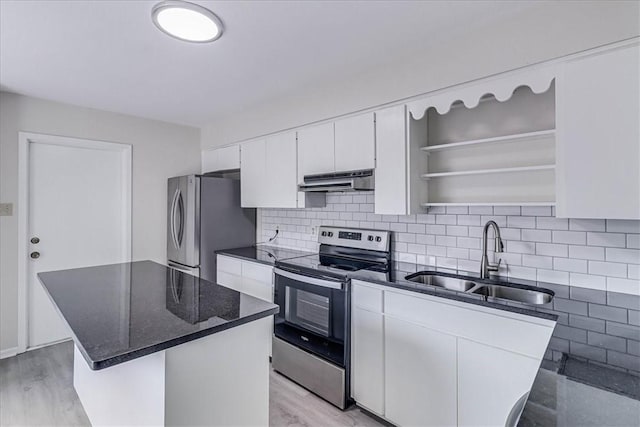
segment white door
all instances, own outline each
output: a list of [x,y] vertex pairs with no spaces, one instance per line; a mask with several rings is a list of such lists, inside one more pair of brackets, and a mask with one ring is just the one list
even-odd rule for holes
[[376,120],[375,129],[377,154],[375,176],[375,214],[381,214],[408,215],[407,194],[407,172],[405,106],[401,105],[392,107],[376,112]]
[[38,272],[66,269],[127,261],[129,256],[130,234],[130,147],[120,144],[99,143],[95,146],[64,145],[64,138],[57,137],[55,144],[47,142],[46,138],[39,142],[28,141],[28,235],[27,326],[27,347],[31,348],[55,342],[69,337],[70,333],[51,303],[37,277]]
[[353,354],[352,375],[352,381],[353,397],[358,404],[379,415],[384,416],[384,342],[383,327],[384,319],[382,313],[376,313],[353,305],[352,312],[352,350]]
[[242,144],[241,149],[241,179],[240,183],[241,187],[241,206],[244,208],[262,207],[265,199],[265,194],[267,186],[266,176],[266,164],[265,160],[266,152],[266,143],[265,139],[256,139]]
[[272,136],[266,138],[266,175],[264,178],[268,181],[267,199],[264,207],[283,208],[297,208],[297,183],[296,136],[296,132],[288,132]]
[[385,414],[387,419],[400,426],[455,426],[457,422],[456,337],[425,328],[415,324],[386,316],[385,321]]
[[339,172],[367,169],[371,169],[375,168],[374,113],[367,113],[361,115],[349,117],[335,122],[335,169]]

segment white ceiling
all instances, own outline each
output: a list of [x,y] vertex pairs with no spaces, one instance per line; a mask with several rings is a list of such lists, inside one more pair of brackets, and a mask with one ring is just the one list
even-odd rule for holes
[[307,85],[333,81],[339,76],[356,75],[368,69],[411,54],[432,43],[442,43],[452,34],[472,30],[523,11],[536,2],[473,1],[196,1],[218,14],[226,27],[222,39],[210,44],[189,44],[173,39],[158,31],[151,22],[150,11],[156,1],[52,1],[20,1],[0,0],[0,89],[46,99],[171,122],[202,126],[224,115],[289,94]]

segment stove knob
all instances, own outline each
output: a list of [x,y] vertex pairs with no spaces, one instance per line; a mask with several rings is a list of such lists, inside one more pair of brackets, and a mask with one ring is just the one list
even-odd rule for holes
[[328,237],[333,237],[333,232],[329,232],[327,233]]
[[374,240],[374,236],[370,235],[368,237],[368,241],[372,241]]
[[326,231],[322,231],[321,234],[322,236],[326,236],[327,234],[327,232]]
[[382,240],[383,239],[379,236],[378,236],[375,238],[376,242],[381,242]]

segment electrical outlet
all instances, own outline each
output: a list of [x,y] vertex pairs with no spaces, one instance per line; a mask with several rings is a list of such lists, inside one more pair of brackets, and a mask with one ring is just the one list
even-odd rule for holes
[[316,234],[316,228],[317,227],[313,226],[311,228],[311,234],[314,235]]
[[281,227],[280,225],[276,225],[275,228],[276,232],[278,232],[279,234]]
[[0,216],[12,216],[13,214],[13,204],[11,203],[0,203]]

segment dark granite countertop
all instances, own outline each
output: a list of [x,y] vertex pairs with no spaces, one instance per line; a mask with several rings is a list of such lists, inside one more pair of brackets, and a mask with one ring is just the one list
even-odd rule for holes
[[257,245],[238,248],[221,250],[216,252],[217,254],[229,256],[245,260],[258,262],[264,264],[273,266],[276,261],[307,256],[313,254],[313,252],[308,252],[271,246],[265,245]]
[[389,277],[383,277],[378,273],[362,270],[348,274],[351,278],[400,289],[407,290],[454,300],[537,317],[555,321],[559,318],[551,309],[551,304],[545,304],[538,306],[492,298],[485,300],[484,296],[467,292],[451,290],[440,287],[405,280],[405,276],[413,273],[425,271],[436,272],[452,276],[468,278],[477,284],[496,284],[532,290],[540,290],[553,294],[555,285],[549,283],[532,281],[521,279],[502,278],[480,279],[479,273],[441,268],[420,264],[397,262],[393,261],[391,267]]
[[275,314],[280,310],[276,305],[150,261],[135,262],[39,273],[39,278],[50,298],[70,328],[76,345],[92,370],[98,370],[134,359]]

